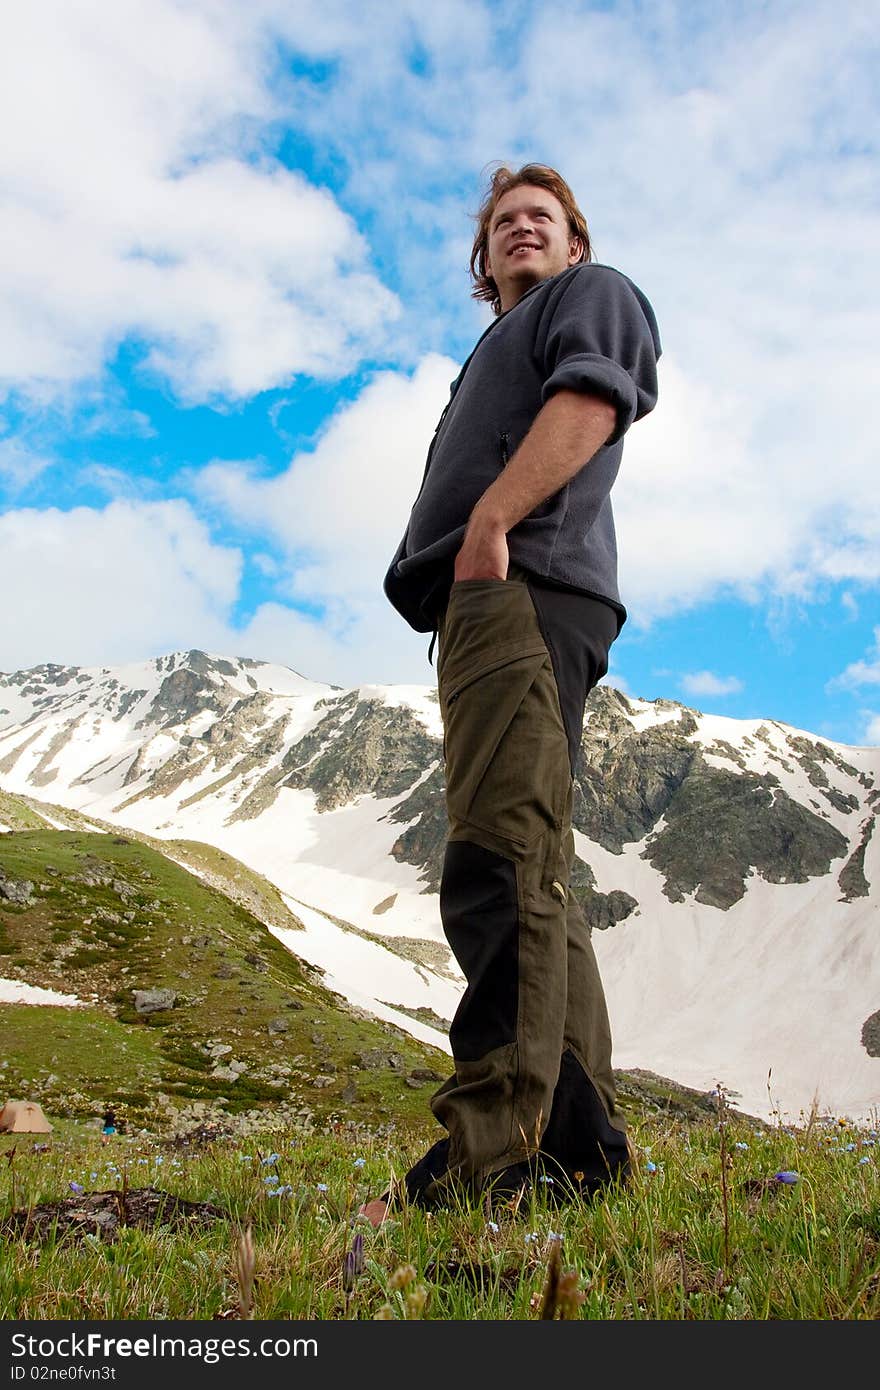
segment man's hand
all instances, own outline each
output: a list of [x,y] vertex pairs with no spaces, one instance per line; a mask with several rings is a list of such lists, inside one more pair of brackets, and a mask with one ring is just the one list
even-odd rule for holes
[[477,579],[506,580],[508,571],[509,555],[505,529],[497,525],[481,524],[479,517],[475,514],[466,531],[462,545],[456,558],[454,575],[455,581]]

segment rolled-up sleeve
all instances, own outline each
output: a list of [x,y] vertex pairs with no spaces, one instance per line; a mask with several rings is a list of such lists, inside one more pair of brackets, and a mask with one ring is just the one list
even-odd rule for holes
[[584,265],[564,283],[560,294],[549,303],[538,346],[543,356],[544,381],[541,403],[546,403],[557,391],[567,389],[595,395],[609,401],[617,413],[616,427],[606,444],[616,443],[634,421],[649,413],[657,401],[657,361],[662,351],[654,312],[645,297],[627,278],[608,266]]

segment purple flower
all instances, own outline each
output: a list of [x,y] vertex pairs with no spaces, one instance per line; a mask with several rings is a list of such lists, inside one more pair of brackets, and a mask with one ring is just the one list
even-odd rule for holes
[[649,1160],[646,1164],[646,1169],[649,1174],[654,1174],[657,1170],[657,1166],[654,1162]]
[[362,1234],[358,1234],[354,1237],[352,1246],[345,1256],[343,1271],[343,1287],[347,1290],[353,1289],[356,1281],[363,1271],[364,1259]]
[[792,1185],[796,1184],[799,1180],[799,1173],[789,1170],[783,1170],[774,1174],[774,1180],[783,1184]]
[[69,1186],[70,1190],[77,1194],[81,1194],[85,1191],[84,1187],[79,1183],[74,1181],[70,1181]]
[[869,1156],[866,1155],[859,1158],[858,1163],[861,1165],[870,1164],[871,1160]]

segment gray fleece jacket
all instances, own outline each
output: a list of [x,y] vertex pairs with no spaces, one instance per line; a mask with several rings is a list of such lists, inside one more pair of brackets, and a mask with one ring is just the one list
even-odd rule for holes
[[618,593],[616,540],[610,493],[620,467],[624,434],[632,422],[651,411],[657,400],[656,364],[661,351],[655,316],[646,298],[629,279],[611,267],[589,263],[572,267],[530,289],[511,309],[497,317],[482,336],[455,381],[431,443],[421,487],[405,533],[384,580],[385,595],[416,631],[432,631],[447,599],[457,554],[472,508],[511,458],[545,402],[559,389],[572,389],[603,397],[615,406],[618,421],[614,433],[567,485],[548,498],[508,533],[510,559],[534,574],[608,602],[618,612],[618,631],[627,617]]

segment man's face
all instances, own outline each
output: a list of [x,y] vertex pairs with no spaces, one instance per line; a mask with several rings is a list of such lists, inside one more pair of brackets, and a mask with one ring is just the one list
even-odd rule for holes
[[489,226],[485,268],[498,287],[502,310],[510,308],[531,286],[557,274],[579,260],[582,248],[579,239],[572,238],[563,206],[553,193],[539,186],[521,185],[503,193],[495,208]]

